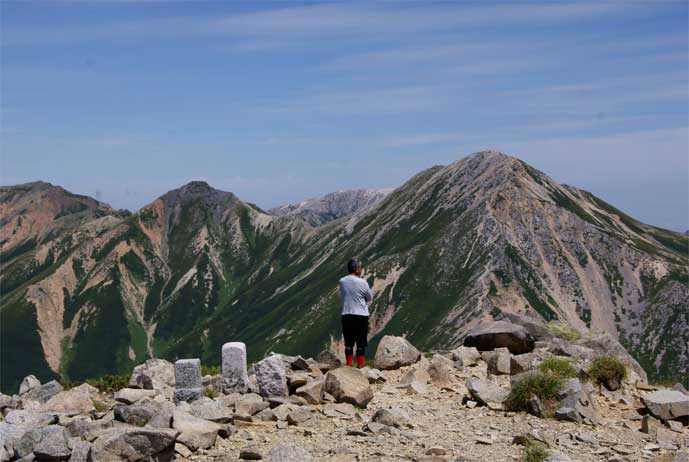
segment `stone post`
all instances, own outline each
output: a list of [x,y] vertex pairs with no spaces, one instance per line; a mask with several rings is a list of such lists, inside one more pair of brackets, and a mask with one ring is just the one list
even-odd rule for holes
[[199,358],[193,359],[182,359],[175,362],[175,377],[176,383],[175,385],[174,400],[176,404],[182,401],[192,401],[201,397],[203,393],[201,374],[201,366]]
[[222,365],[223,389],[225,393],[246,393],[249,386],[247,368],[246,345],[241,342],[230,342],[224,344],[222,348]]

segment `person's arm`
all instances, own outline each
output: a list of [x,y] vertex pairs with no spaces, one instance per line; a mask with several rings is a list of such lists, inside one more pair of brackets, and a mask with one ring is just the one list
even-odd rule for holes
[[365,299],[368,305],[369,304],[370,304],[372,300],[372,292],[370,287],[366,281],[364,281],[366,285],[366,290]]

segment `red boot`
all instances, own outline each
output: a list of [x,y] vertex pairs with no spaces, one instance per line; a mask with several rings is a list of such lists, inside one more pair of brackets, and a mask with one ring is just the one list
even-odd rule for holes
[[365,363],[365,356],[363,355],[357,355],[357,367],[360,368],[364,367]]
[[346,365],[351,367],[352,365],[353,367],[353,355],[346,355]]

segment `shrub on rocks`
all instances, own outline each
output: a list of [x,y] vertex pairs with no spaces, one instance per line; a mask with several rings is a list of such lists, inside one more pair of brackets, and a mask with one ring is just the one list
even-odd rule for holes
[[605,355],[596,357],[589,368],[588,373],[595,383],[604,386],[609,390],[615,391],[620,388],[623,381],[627,376],[627,367],[619,358]]
[[578,376],[577,370],[576,369],[570,360],[564,358],[548,357],[539,366],[540,371],[545,374],[549,374],[561,379],[574,378]]
[[580,332],[562,324],[554,321],[552,321],[547,324],[547,326],[550,332],[555,336],[559,338],[573,342],[581,338],[581,334]]
[[523,457],[524,462],[543,462],[550,454],[545,446],[537,442],[529,442],[525,448],[524,459]]
[[529,402],[534,395],[538,398],[548,407],[553,408],[552,404],[557,400],[558,393],[562,387],[562,379],[548,373],[537,372],[525,374],[518,380],[514,383],[506,401],[507,408],[514,411],[527,411],[529,408]]

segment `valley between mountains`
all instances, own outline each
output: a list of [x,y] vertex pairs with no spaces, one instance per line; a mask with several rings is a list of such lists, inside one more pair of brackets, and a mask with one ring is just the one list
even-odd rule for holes
[[375,294],[371,309],[371,352],[384,334],[403,335],[423,351],[446,350],[461,344],[466,332],[481,321],[516,312],[544,322],[556,321],[584,332],[605,332],[621,343],[646,371],[651,381],[680,381],[689,387],[689,236],[643,224],[586,191],[558,183],[525,162],[497,152],[480,152],[451,164],[424,170],[393,191],[343,191],[319,199],[267,211],[202,182],[192,182],[169,192],[132,214],[43,182],[0,187],[0,389],[14,390],[25,375],[35,374],[43,383],[53,378],[80,380],[111,374],[125,374],[151,356],[169,359],[200,357],[204,364],[219,364],[221,345],[228,341],[245,341],[252,362],[271,352],[313,355],[327,347],[339,348],[340,318],[337,284],[348,258],[356,254],[365,261],[365,275]]

